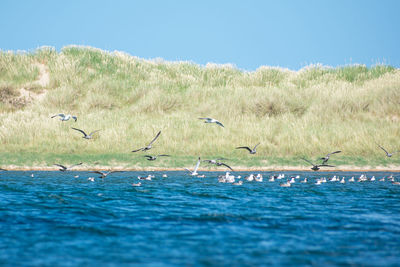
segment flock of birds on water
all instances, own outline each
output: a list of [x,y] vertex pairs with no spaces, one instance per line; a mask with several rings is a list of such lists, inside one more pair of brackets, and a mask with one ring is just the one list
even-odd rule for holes
[[[248,175],[242,179],[241,175],[235,176],[228,171],[223,175],[218,175],[218,182],[223,183],[229,183],[235,185],[243,185],[243,180],[250,182],[263,182],[263,176],[261,173]],[[342,153],[338,150],[327,154],[323,157],[320,158],[321,162],[316,164],[305,158],[300,158],[311,165],[311,170],[316,171],[320,170],[321,167],[334,167],[336,166],[327,164],[331,156],[335,154]],[[340,178],[335,175],[331,178],[323,177],[315,179],[315,185],[320,185],[327,182],[338,182],[343,184],[346,183],[346,179],[345,177]],[[225,160],[225,158],[219,158],[215,159],[209,159],[203,160],[203,162],[220,167],[221,166],[225,167],[231,171],[235,171],[227,164],[221,161]],[[204,178],[206,175],[198,173],[198,169],[202,161],[199,157],[193,170],[186,168],[182,168],[187,171],[188,175],[200,178]],[[62,113],[51,116],[51,118],[60,117],[60,121],[66,122],[72,119],[77,123],[77,116]],[[153,139],[146,146],[130,151],[133,152],[147,151],[151,149],[154,142],[158,139],[161,134],[160,130]],[[280,187],[291,187],[300,177],[299,175],[290,177],[284,182],[280,183]],[[82,138],[87,139],[93,139],[93,134],[100,131],[100,130],[93,131],[88,134],[82,129],[71,127],[74,130],[83,134]],[[104,178],[113,173],[122,172],[124,171],[113,170],[108,171],[93,171],[90,173],[95,173],[99,175],[98,178]],[[53,165],[59,167],[59,171],[65,172],[83,164],[81,161],[80,163],[69,166],[67,166],[60,164],[55,164]],[[256,148],[261,144],[257,143],[254,147],[244,146],[235,147],[238,149],[242,149],[247,150],[249,154],[257,154]],[[214,123],[222,127],[225,127],[221,122],[212,118],[204,117],[199,119],[204,120],[204,123]],[[375,175],[369,178],[364,174],[358,177],[357,182],[376,181]],[[153,161],[160,157],[170,157],[170,155],[164,154],[157,155],[143,155],[149,161]],[[276,175],[271,175],[268,180],[270,182],[285,179],[285,174],[280,174]],[[379,148],[383,150],[388,158],[399,152],[397,151],[390,153],[383,147],[381,145],[377,144]],[[151,180],[156,177],[150,173],[148,176],[138,176],[138,180]],[[395,185],[400,185],[400,182],[395,181],[393,174],[385,178]],[[309,183],[307,176],[299,183]],[[348,182],[355,182],[356,180],[354,176],[347,180]],[[141,182],[133,183],[132,186],[142,186]],[[95,178],[90,176],[87,180],[94,182]],[[384,182],[385,180],[384,176],[377,181]],[[168,174],[163,174],[162,177],[166,178]],[[7,171],[6,169],[0,168],[0,170]],[[73,177],[78,178],[79,174]],[[30,177],[34,177],[33,173]]]

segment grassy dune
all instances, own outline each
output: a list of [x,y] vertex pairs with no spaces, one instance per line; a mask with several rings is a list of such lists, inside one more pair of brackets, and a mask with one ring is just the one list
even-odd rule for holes
[[[229,65],[217,65],[209,64],[204,67],[188,62],[168,62],[160,60],[145,60],[117,52],[112,53],[92,48],[68,46],[58,52],[51,48],[41,48],[30,53],[0,52],[0,165],[35,166],[48,166],[58,161],[69,163],[81,160],[93,166],[100,165],[133,167],[156,166],[191,166],[198,155],[204,158],[222,156],[235,166],[306,166],[300,157],[312,159],[338,149],[344,152],[331,158],[331,164],[365,166],[400,166],[400,154],[391,158],[386,158],[375,142],[391,151],[400,150],[400,70],[389,66],[379,65],[369,68],[362,65],[356,65],[333,68],[318,66],[309,66],[297,71],[263,66],[252,72],[242,71]],[[157,154],[170,154],[174,157],[148,163],[142,156],[146,153],[130,153],[132,149],[140,147],[149,142],[160,129],[163,133],[150,152]],[[78,122],[63,122],[49,117],[60,112],[78,115]],[[233,149],[237,146],[247,145],[252,146],[261,141],[256,156]],[[86,140],[70,126],[90,131],[100,129],[94,140]],[[225,124],[225,128],[204,123],[196,118],[204,116],[216,118]],[[44,85],[38,82],[41,76],[40,64],[48,71],[50,80]]]

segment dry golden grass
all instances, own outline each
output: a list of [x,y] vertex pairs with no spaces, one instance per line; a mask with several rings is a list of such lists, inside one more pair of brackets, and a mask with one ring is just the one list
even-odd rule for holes
[[[400,69],[380,65],[370,68],[360,65],[331,68],[316,65],[293,71],[278,68],[262,67],[253,72],[245,72],[228,65],[209,64],[204,67],[189,62],[169,62],[144,60],[118,52],[111,53],[92,48],[71,46],[63,48],[59,53],[51,48],[42,48],[30,53],[0,52],[0,137],[3,153],[129,154],[132,149],[147,144],[158,130],[163,131],[152,152],[173,154],[179,156],[214,156],[219,155],[237,159],[250,157],[242,151],[234,150],[236,146],[261,144],[257,155],[262,158],[298,158],[302,156],[314,157],[339,149],[348,157],[379,158],[383,155],[375,141],[392,150],[400,150],[400,104]],[[44,64],[49,68],[50,83],[43,87],[35,83],[40,74],[36,63]],[[95,140],[85,140],[70,127],[82,128],[86,131],[101,129]],[[58,113],[70,113],[78,116],[78,122],[63,122],[49,117]],[[224,123],[225,128],[203,123],[198,117],[214,117]],[[24,88],[33,94],[46,93],[42,99],[21,98],[20,88]]]

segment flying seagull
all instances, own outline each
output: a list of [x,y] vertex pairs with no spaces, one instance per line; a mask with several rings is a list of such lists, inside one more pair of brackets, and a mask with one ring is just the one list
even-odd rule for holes
[[83,164],[81,161],[80,163],[73,165],[72,165],[68,167],[65,166],[60,164],[52,164],[61,168],[58,170],[64,172],[69,170],[76,166],[82,165]]
[[109,174],[117,172],[122,172],[120,171],[110,171],[106,172],[98,171],[92,171],[92,173],[95,173],[100,174],[99,178],[104,178],[108,176]]
[[158,138],[161,133],[161,132],[160,130],[157,134],[149,144],[145,147],[135,150],[134,150],[130,152],[146,151],[151,149],[152,147],[153,142],[155,142],[157,138]]
[[215,123],[223,127],[225,126],[222,124],[222,123],[215,119],[211,118],[198,118],[206,121],[203,122],[206,123]]
[[255,154],[256,152],[256,150],[257,146],[261,143],[256,144],[258,145],[254,145],[256,146],[252,149],[246,146],[238,147],[235,148],[237,149],[244,149],[248,150],[250,154]]
[[198,172],[197,171],[201,161],[200,157],[199,157],[195,167],[193,171],[193,172],[186,168],[184,168],[185,170],[189,172],[191,176],[197,176],[198,174]]
[[101,130],[96,130],[92,132],[88,135],[83,131],[83,130],[71,127],[73,129],[80,132],[85,136],[81,137],[87,139],[91,139],[93,138],[92,135],[97,132]]
[[317,164],[317,165],[308,160],[304,158],[300,158],[307,162],[311,164],[313,167],[312,166],[311,170],[316,171],[320,169],[320,167],[335,167],[335,166],[324,164]]
[[336,152],[332,152],[328,154],[324,157],[323,157],[319,159],[323,160],[322,164],[323,164],[327,163],[328,159],[329,161],[330,155],[342,152],[340,151],[334,151]]
[[143,156],[146,157],[148,161],[153,161],[157,159],[157,158],[162,156],[169,157],[171,156],[169,155],[168,155],[163,154],[154,156],[148,155]]
[[221,159],[215,159],[217,160],[212,159],[210,160],[204,160],[204,161],[217,166],[224,166],[228,168],[232,171],[234,171],[231,167],[226,164],[219,161],[219,160],[223,160]]
[[66,115],[62,113],[55,115],[50,118],[53,118],[59,116],[61,121],[67,121],[72,118],[73,119],[74,119],[76,123],[77,119],[77,117],[75,116],[73,116],[69,114]]
[[400,151],[397,151],[390,153],[388,151],[378,144],[377,144],[386,154],[387,157],[391,157],[395,154],[399,152],[400,152]]

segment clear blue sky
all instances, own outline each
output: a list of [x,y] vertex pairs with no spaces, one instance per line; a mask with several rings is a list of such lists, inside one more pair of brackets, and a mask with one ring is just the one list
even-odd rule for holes
[[91,46],[107,50],[120,50],[145,59],[160,57],[169,60],[185,60],[203,64],[208,62],[221,63],[231,63],[242,69],[253,70],[262,65],[278,66],[297,69],[312,63],[320,63],[333,66],[355,63],[370,65],[383,62],[400,68],[400,0],[326,0],[226,1],[208,0],[192,1],[188,0],[176,1],[121,1],[117,0],[63,1],[36,1],[0,0],[0,50],[31,50],[44,45],[54,46],[58,50],[66,45],[74,44]]

